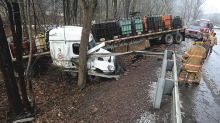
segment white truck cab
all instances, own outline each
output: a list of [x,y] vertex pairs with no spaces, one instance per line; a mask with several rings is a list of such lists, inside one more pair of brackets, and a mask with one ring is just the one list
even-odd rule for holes
[[[63,67],[68,69],[75,68],[77,67],[71,62],[71,58],[73,58],[77,61],[78,61],[79,53],[79,48],[81,39],[82,31],[82,27],[74,26],[62,26],[64,27],[59,27],[51,30],[49,33],[49,39],[51,56],[53,61],[53,64],[57,66]],[[87,68],[91,70],[97,71],[106,74],[104,73],[114,72],[115,70],[115,56],[111,56],[109,57],[89,57],[87,61]],[[88,46],[86,46],[88,50],[87,54],[106,53],[110,53],[110,52],[102,48],[99,47],[101,46],[96,46],[96,43],[91,33],[90,32],[89,42]]]

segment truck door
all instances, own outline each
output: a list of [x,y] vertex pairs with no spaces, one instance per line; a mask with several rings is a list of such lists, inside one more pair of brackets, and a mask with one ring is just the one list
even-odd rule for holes
[[64,45],[63,42],[54,42],[52,46],[53,46],[52,52],[53,50],[52,54],[55,59],[58,60],[64,59],[65,57]]

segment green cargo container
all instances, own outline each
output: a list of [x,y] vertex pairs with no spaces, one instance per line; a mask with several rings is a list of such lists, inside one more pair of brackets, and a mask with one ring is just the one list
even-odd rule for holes
[[139,19],[135,19],[134,22],[135,22],[135,26],[136,32],[142,32],[143,30],[143,20]]
[[122,35],[127,34],[131,34],[132,33],[131,26],[131,20],[120,20],[119,23],[120,28],[121,26],[122,31]]

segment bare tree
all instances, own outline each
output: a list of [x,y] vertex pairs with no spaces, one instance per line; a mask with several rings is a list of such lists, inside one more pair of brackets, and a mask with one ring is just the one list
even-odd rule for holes
[[[25,107],[30,111],[32,111],[32,109],[28,100],[27,95],[26,86],[24,76],[23,57],[22,59],[22,34],[21,21],[20,12],[19,8],[18,3],[14,2],[12,2],[14,13],[13,12],[14,20],[14,21],[16,28],[15,32],[13,36],[13,40],[15,44],[16,48],[15,50],[16,54],[15,57],[16,55],[16,63],[18,75],[19,85],[21,93],[22,99],[22,101]],[[11,19],[10,21],[12,21]],[[13,28],[12,26],[11,28]]]
[[74,0],[73,5],[73,24],[76,24],[77,22],[77,12],[78,4],[78,0]]
[[137,4],[137,0],[132,0],[132,4],[131,11],[134,12],[135,12],[136,4]]
[[[201,17],[203,9],[202,5],[203,5],[206,0],[178,0],[177,2],[178,8],[175,9],[180,11],[179,12],[179,13],[184,21],[187,21],[184,23],[193,23],[198,19]],[[170,8],[174,9],[172,7],[172,6]],[[179,8],[181,9],[178,9]]]
[[152,13],[151,0],[149,0],[149,15],[153,14]]
[[29,0],[27,0],[27,11],[28,9],[27,13],[28,17],[29,33],[30,47],[30,53],[29,57],[28,64],[26,71],[26,82],[28,86],[29,91],[31,96],[31,102],[32,100],[31,105],[32,108],[35,104],[35,98],[34,91],[32,89],[32,85],[31,81],[29,77],[30,67],[31,67],[32,55],[33,47],[32,34],[31,19],[30,7],[31,3],[30,5],[31,1]]
[[198,19],[198,18],[201,14],[203,9],[202,6],[206,0],[197,0],[193,1],[194,8],[193,11],[193,19],[194,21]]
[[129,16],[129,9],[131,2],[131,0],[126,0],[125,5],[124,3],[125,7],[124,5],[125,11],[125,17],[128,18]]
[[92,18],[93,15],[97,5],[97,1],[99,0],[91,0],[86,2],[86,0],[80,0],[80,4],[83,12],[83,27],[81,40],[80,44],[79,55],[79,71],[78,82],[78,86],[81,88],[85,88],[87,80],[87,49],[89,38],[90,29]]
[[[16,83],[16,80],[14,74],[14,68],[13,66],[11,57],[10,52],[8,46],[8,44],[4,30],[2,20],[0,14],[0,66],[3,76],[6,90],[9,104],[10,108],[10,112],[18,114],[20,113],[23,107],[22,100],[21,102],[20,96],[18,91],[18,87]],[[11,11],[10,8],[9,11]]]
[[117,0],[114,0],[114,18],[116,18],[117,10]]
[[6,3],[2,0],[1,2],[0,0],[0,14],[2,15],[2,19],[3,25],[7,23],[8,23],[8,18],[7,20],[8,16]]
[[[188,5],[187,18],[187,22],[191,21],[190,20],[190,18],[192,14],[192,6],[193,8],[192,2],[194,1],[190,0],[192,1],[188,0],[189,4]],[[186,9],[187,9],[187,8],[186,7]]]
[[28,37],[28,34],[26,20],[25,13],[24,0],[19,0],[19,3],[21,15],[23,30],[23,35],[26,37]]
[[105,9],[106,14],[105,12],[106,17],[104,18],[108,19],[108,0],[105,0],[105,2],[106,6],[105,4],[106,10]]
[[[0,55],[1,59],[1,69],[4,77],[6,88],[7,93],[10,107],[10,110],[15,113],[20,113],[24,106],[27,110],[32,112],[33,110],[31,107],[27,97],[26,87],[24,77],[24,72],[22,60],[22,35],[21,20],[19,6],[17,2],[12,2],[12,5],[6,0],[7,7],[8,9],[10,24],[11,29],[13,37],[13,40],[15,44],[16,50],[15,48],[16,54],[16,63],[15,67],[17,68],[19,82],[18,82],[21,94],[21,99],[18,92],[18,88],[14,74],[14,68],[12,64],[12,61],[10,53],[8,47],[8,43],[3,28],[1,28],[1,32],[0,35],[2,40],[0,43],[0,50],[2,51]],[[1,19],[0,20],[0,27],[3,27]],[[15,29],[16,26],[16,31]],[[21,101],[22,98],[22,103]]]

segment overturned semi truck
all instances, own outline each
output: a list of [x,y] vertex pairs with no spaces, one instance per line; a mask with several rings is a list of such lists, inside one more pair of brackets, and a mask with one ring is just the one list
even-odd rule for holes
[[[174,35],[180,35],[180,38],[178,40],[183,40],[183,35],[180,33],[184,33],[184,29],[180,29],[170,30],[166,31],[156,32],[148,34],[143,34],[134,36],[115,39],[102,42],[96,42],[91,33],[90,33],[88,46],[86,46],[88,50],[87,52],[88,58],[87,63],[88,73],[90,81],[95,81],[100,77],[114,78],[118,79],[119,76],[115,75],[116,69],[117,68],[116,63],[115,56],[119,55],[130,54],[139,54],[147,56],[162,55],[164,54],[162,53],[158,53],[146,51],[134,51],[119,53],[112,53],[105,49],[107,49],[112,48],[120,46],[138,43],[144,41],[150,37],[151,39],[155,39],[159,40],[159,38],[164,36],[167,37],[173,34]],[[49,33],[50,52],[53,62],[54,65],[59,66],[65,68],[65,70],[72,73],[76,73],[78,72],[79,54],[79,49],[82,33],[82,27],[74,26],[62,26],[64,27],[59,27],[51,30]],[[174,40],[172,39],[167,39],[170,40]],[[178,42],[181,43],[180,41]]]
[[[79,59],[78,61],[79,55],[79,49],[82,33],[82,27],[74,26],[63,26],[65,27],[60,27],[53,29],[49,32],[50,51],[53,62],[54,65],[59,66],[65,68],[65,70],[69,72],[76,73],[78,72],[78,65]],[[97,80],[99,76],[106,77],[111,77],[116,78],[118,77],[113,75],[115,71],[115,56],[109,56],[105,57],[88,57],[87,63],[87,67],[89,71],[89,77],[90,81]],[[87,53],[88,55],[94,53],[92,54],[110,53],[110,52],[102,48],[105,44],[103,43],[97,46],[92,34],[90,34],[87,49],[88,49]]]
[[[146,51],[134,51],[119,53],[110,53],[107,49],[129,45],[139,43],[144,41],[148,41],[152,47],[155,44],[165,44],[170,45],[174,43],[179,44],[185,40],[185,28],[182,27],[180,17],[172,19],[172,16],[156,16],[154,17],[146,17],[142,20],[140,17],[136,17],[132,20],[111,20],[99,22],[94,22],[91,27],[91,32],[89,38],[87,49],[88,60],[87,65],[89,78],[93,81],[98,79],[99,77],[116,78],[120,77],[115,74],[117,70],[117,66],[115,56],[119,55],[130,54],[139,54],[149,56],[154,56],[163,55],[163,53],[158,53]],[[48,48],[49,52],[47,51],[36,52],[32,56],[37,56],[46,55],[50,54],[54,65],[62,67],[67,71],[75,74],[78,72],[79,54],[79,49],[82,33],[82,27],[76,26],[65,26],[61,27],[58,27],[48,31],[49,35],[47,39],[49,43]],[[24,54],[23,58],[28,58],[28,55]],[[16,60],[13,56],[13,61],[17,61]]]

